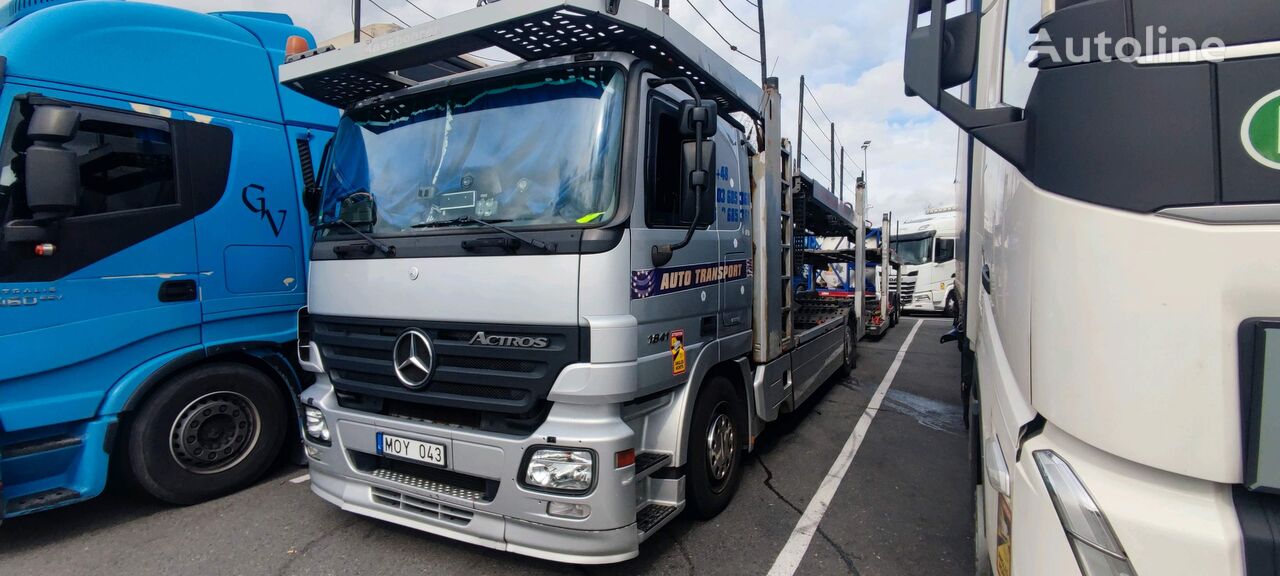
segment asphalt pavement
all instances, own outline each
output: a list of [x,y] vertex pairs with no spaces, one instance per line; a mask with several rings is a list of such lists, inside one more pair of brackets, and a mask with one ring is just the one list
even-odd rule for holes
[[[540,561],[460,543],[343,512],[310,493],[304,469],[283,464],[253,487],[219,500],[185,508],[166,506],[123,486],[110,486],[103,496],[85,503],[5,522],[0,528],[0,575],[169,574],[376,574],[763,574],[789,554],[799,563],[795,574],[938,575],[973,573],[972,508],[966,441],[958,395],[959,358],[954,346],[937,343],[951,322],[935,318],[905,318],[881,340],[860,342],[858,368],[849,379],[832,379],[800,410],[768,428],[749,457],[740,489],[730,507],[714,520],[702,522],[682,515],[645,543],[638,558],[613,566],[583,567]],[[820,488],[851,445],[860,418],[865,432],[833,493],[824,498]],[[877,409],[867,409],[916,323],[919,327]],[[820,520],[807,545],[793,537],[802,516]]]

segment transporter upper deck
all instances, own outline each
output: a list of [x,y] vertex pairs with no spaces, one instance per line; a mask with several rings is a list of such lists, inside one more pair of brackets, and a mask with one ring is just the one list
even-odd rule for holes
[[414,85],[414,81],[401,77],[396,71],[439,62],[445,70],[451,58],[488,48],[498,48],[526,61],[593,52],[616,51],[631,53],[652,63],[657,75],[689,77],[704,97],[716,100],[723,110],[758,117],[764,94],[758,85],[662,12],[635,0],[526,0],[489,4],[340,49],[324,47],[296,56],[281,68],[281,82],[311,97],[344,108]]

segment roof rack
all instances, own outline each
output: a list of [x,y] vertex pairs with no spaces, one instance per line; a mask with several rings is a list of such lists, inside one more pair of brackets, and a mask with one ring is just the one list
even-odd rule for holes
[[362,101],[416,84],[398,73],[402,70],[445,62],[464,54],[496,47],[527,61],[592,52],[610,51],[629,52],[654,64],[655,73],[664,76],[686,75],[696,84],[703,97],[715,99],[724,111],[745,113],[757,119],[763,96],[761,88],[664,13],[637,0],[523,0],[488,4],[343,48],[324,47],[292,57],[280,70],[281,82],[298,91],[337,107],[348,108]]

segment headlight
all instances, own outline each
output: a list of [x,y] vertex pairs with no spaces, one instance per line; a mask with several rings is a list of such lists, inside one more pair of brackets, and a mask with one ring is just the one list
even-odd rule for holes
[[533,452],[526,465],[523,483],[530,488],[569,493],[580,493],[588,491],[593,484],[594,468],[594,453],[590,451],[555,448],[539,448]]
[[1086,576],[1100,576],[1104,575],[1131,576],[1136,574],[1108,521],[1081,481],[1066,462],[1053,451],[1043,450],[1034,452],[1034,457],[1082,572]]
[[325,443],[330,441],[331,435],[322,412],[318,409],[309,406],[304,408],[305,416],[304,430],[307,436],[312,439]]

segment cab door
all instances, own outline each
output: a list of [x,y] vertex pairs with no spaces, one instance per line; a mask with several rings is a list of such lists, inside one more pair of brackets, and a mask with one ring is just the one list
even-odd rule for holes
[[649,92],[644,100],[642,183],[637,191],[633,215],[631,312],[637,318],[639,337],[639,382],[652,383],[659,389],[685,382],[699,356],[710,342],[716,339],[719,331],[720,289],[717,281],[711,281],[721,261],[719,233],[715,228],[714,189],[704,195],[697,228],[688,246],[674,252],[672,260],[657,267],[652,258],[653,246],[680,243],[694,217],[694,205],[682,202],[683,145],[686,139],[680,132],[679,102],[692,98],[668,85]]
[[235,146],[226,149],[230,167],[221,196],[196,218],[204,323],[203,334],[207,346],[234,340],[284,341],[293,338],[296,311],[305,305],[305,263],[304,240],[310,233],[307,219],[300,205],[301,185],[293,178],[293,141],[283,125],[255,120],[213,117],[211,123],[234,135]]
[[53,227],[38,255],[35,243],[2,238],[0,244],[0,348],[11,361],[0,362],[0,428],[11,431],[94,417],[105,392],[121,377],[146,360],[199,343],[199,310],[194,225],[198,183],[184,178],[184,167],[200,160],[180,152],[182,142],[200,138],[164,116],[132,112],[124,102],[45,90],[37,95],[33,89],[11,84],[2,97],[8,116],[0,164],[1,206],[7,234],[31,215],[25,204],[24,183],[43,176],[23,171],[26,122],[40,106],[65,106],[80,113],[75,136],[62,146],[76,152],[80,168],[77,207]]

